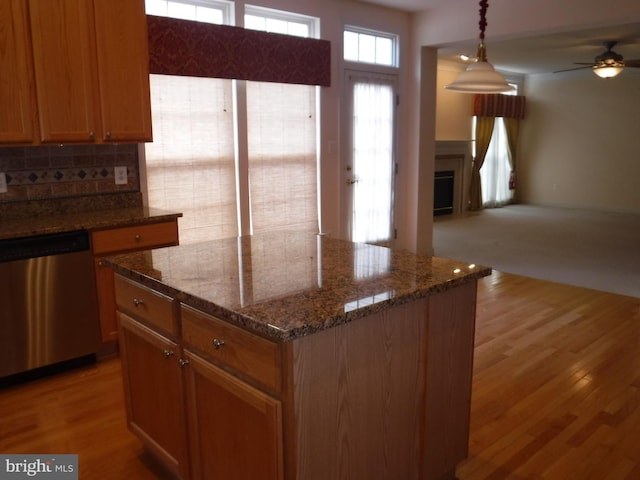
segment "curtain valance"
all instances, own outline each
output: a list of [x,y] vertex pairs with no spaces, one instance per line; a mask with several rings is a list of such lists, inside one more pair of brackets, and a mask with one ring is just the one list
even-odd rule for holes
[[480,117],[502,117],[523,119],[525,111],[525,97],[520,95],[486,94],[475,94],[473,115]]
[[251,30],[243,28],[148,15],[147,19],[149,39],[150,73],[159,74],[221,78],[313,85],[330,86],[330,41],[314,39]]

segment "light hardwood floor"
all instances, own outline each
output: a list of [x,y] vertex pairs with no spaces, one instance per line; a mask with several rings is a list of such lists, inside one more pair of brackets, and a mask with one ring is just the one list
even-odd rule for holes
[[[496,272],[479,282],[469,459],[458,468],[459,480],[502,479],[595,479],[640,479],[640,299],[599,292]],[[99,364],[21,386],[0,390],[0,453],[78,453],[81,479],[161,479],[169,477],[154,462],[144,455],[141,445],[126,428],[119,359],[111,359]]]

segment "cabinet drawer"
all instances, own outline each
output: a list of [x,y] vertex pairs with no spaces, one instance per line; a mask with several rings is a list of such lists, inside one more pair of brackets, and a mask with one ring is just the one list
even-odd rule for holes
[[181,304],[182,336],[185,347],[196,351],[218,363],[229,367],[244,376],[257,381],[275,391],[281,391],[282,382],[281,369],[281,359],[282,355],[280,345],[221,320]]
[[115,279],[115,293],[116,303],[119,310],[160,329],[165,332],[177,337],[177,323],[175,319],[173,300],[169,297],[130,281],[116,274]]
[[92,247],[94,255],[98,255],[131,250],[135,250],[174,245],[178,245],[178,229],[177,220],[173,221],[139,225],[128,227],[117,228],[92,232]]

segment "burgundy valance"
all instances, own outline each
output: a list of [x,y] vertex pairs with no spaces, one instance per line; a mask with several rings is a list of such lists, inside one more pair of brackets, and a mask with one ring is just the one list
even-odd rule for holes
[[250,30],[244,28],[147,15],[149,41],[150,73],[160,74],[236,79],[326,86],[330,86],[330,41]]
[[473,115],[480,117],[502,117],[523,119],[525,111],[525,97],[520,95],[486,94],[475,94]]

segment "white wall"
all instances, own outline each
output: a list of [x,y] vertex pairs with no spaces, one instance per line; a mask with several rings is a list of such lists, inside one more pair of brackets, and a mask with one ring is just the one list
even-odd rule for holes
[[518,175],[521,202],[545,205],[640,213],[640,146],[640,71],[628,69],[616,78],[605,80],[598,78],[589,71],[581,71],[529,76],[526,83],[527,111],[521,130]]
[[441,60],[438,64],[437,78],[436,121],[436,130],[435,137],[436,141],[471,140],[471,119],[473,107],[473,95],[466,95],[444,89],[445,85],[452,83],[458,75],[464,69],[459,65],[452,65]]

